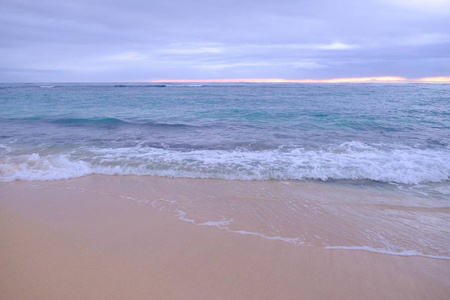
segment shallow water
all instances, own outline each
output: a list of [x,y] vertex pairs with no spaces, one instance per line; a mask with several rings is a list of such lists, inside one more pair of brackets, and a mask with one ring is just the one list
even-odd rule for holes
[[197,225],[212,226],[235,233],[260,236],[264,238],[278,240],[301,245],[312,245],[332,249],[360,249],[374,252],[407,256],[416,255],[445,259],[450,259],[450,209],[447,199],[432,201],[427,197],[409,192],[399,193],[396,188],[381,186],[362,186],[334,183],[286,181],[253,181],[249,182],[235,181],[201,181],[184,182],[177,195],[152,201],[151,204],[161,209],[175,212],[180,219]]
[[312,180],[298,181],[250,181],[211,179],[170,178],[143,176],[115,176],[92,175],[69,180],[3,183],[4,191],[10,186],[22,186],[35,189],[55,189],[55,196],[60,189],[77,190],[94,195],[118,197],[126,201],[133,201],[164,211],[185,222],[199,226],[211,226],[234,234],[247,235],[299,245],[319,247],[329,249],[353,249],[400,256],[419,256],[450,260],[450,209],[447,198],[430,198],[422,194],[409,190],[399,190],[396,186],[388,184],[367,184],[363,185],[346,182],[320,182]]

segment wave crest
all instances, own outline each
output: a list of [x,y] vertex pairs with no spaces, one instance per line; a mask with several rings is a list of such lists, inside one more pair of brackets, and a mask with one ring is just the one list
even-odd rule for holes
[[450,152],[446,150],[416,149],[408,147],[393,149],[371,146],[356,141],[325,149],[311,150],[300,148],[253,151],[240,150],[180,150],[148,147],[120,148],[88,148],[79,153],[42,156],[35,154],[14,156],[9,153],[7,158],[0,162],[0,181],[25,180],[48,180],[83,176],[88,174],[145,175],[177,177],[235,179],[240,180],[300,180],[307,179],[330,180],[367,180],[406,184],[447,181],[450,177]]

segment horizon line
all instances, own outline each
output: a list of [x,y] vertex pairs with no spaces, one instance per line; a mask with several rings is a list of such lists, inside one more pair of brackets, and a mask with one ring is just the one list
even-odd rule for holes
[[377,77],[361,77],[343,78],[321,79],[294,79],[272,78],[250,78],[228,79],[166,79],[150,80],[145,82],[160,83],[166,82],[187,83],[450,83],[450,76],[424,77],[420,78],[410,79],[404,77],[392,76],[379,76]]

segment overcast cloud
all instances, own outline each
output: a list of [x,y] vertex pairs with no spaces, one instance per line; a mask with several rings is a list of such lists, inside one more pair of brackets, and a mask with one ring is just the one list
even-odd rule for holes
[[395,76],[414,78],[450,75],[450,0],[343,0],[274,1],[222,0],[167,0],[161,1],[113,0],[109,1],[93,0],[61,1],[53,0],[0,0],[0,82],[19,81],[139,81],[163,79],[281,78],[290,79],[321,79],[342,77]]

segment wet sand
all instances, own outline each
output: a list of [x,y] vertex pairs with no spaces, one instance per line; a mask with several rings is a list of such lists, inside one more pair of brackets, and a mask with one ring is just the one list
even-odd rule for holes
[[[450,293],[450,261],[414,256],[406,257],[353,250],[327,250],[317,246],[298,245],[278,240],[269,240],[260,236],[238,234],[210,226],[199,226],[182,220],[173,212],[135,200],[144,193],[153,199],[168,198],[178,195],[188,198],[197,194],[180,187],[202,185],[202,180],[184,180],[147,178],[145,182],[132,176],[88,176],[83,178],[48,182],[17,182],[0,184],[0,267],[0,299],[446,299]],[[209,195],[214,195],[214,186],[210,187]]]

